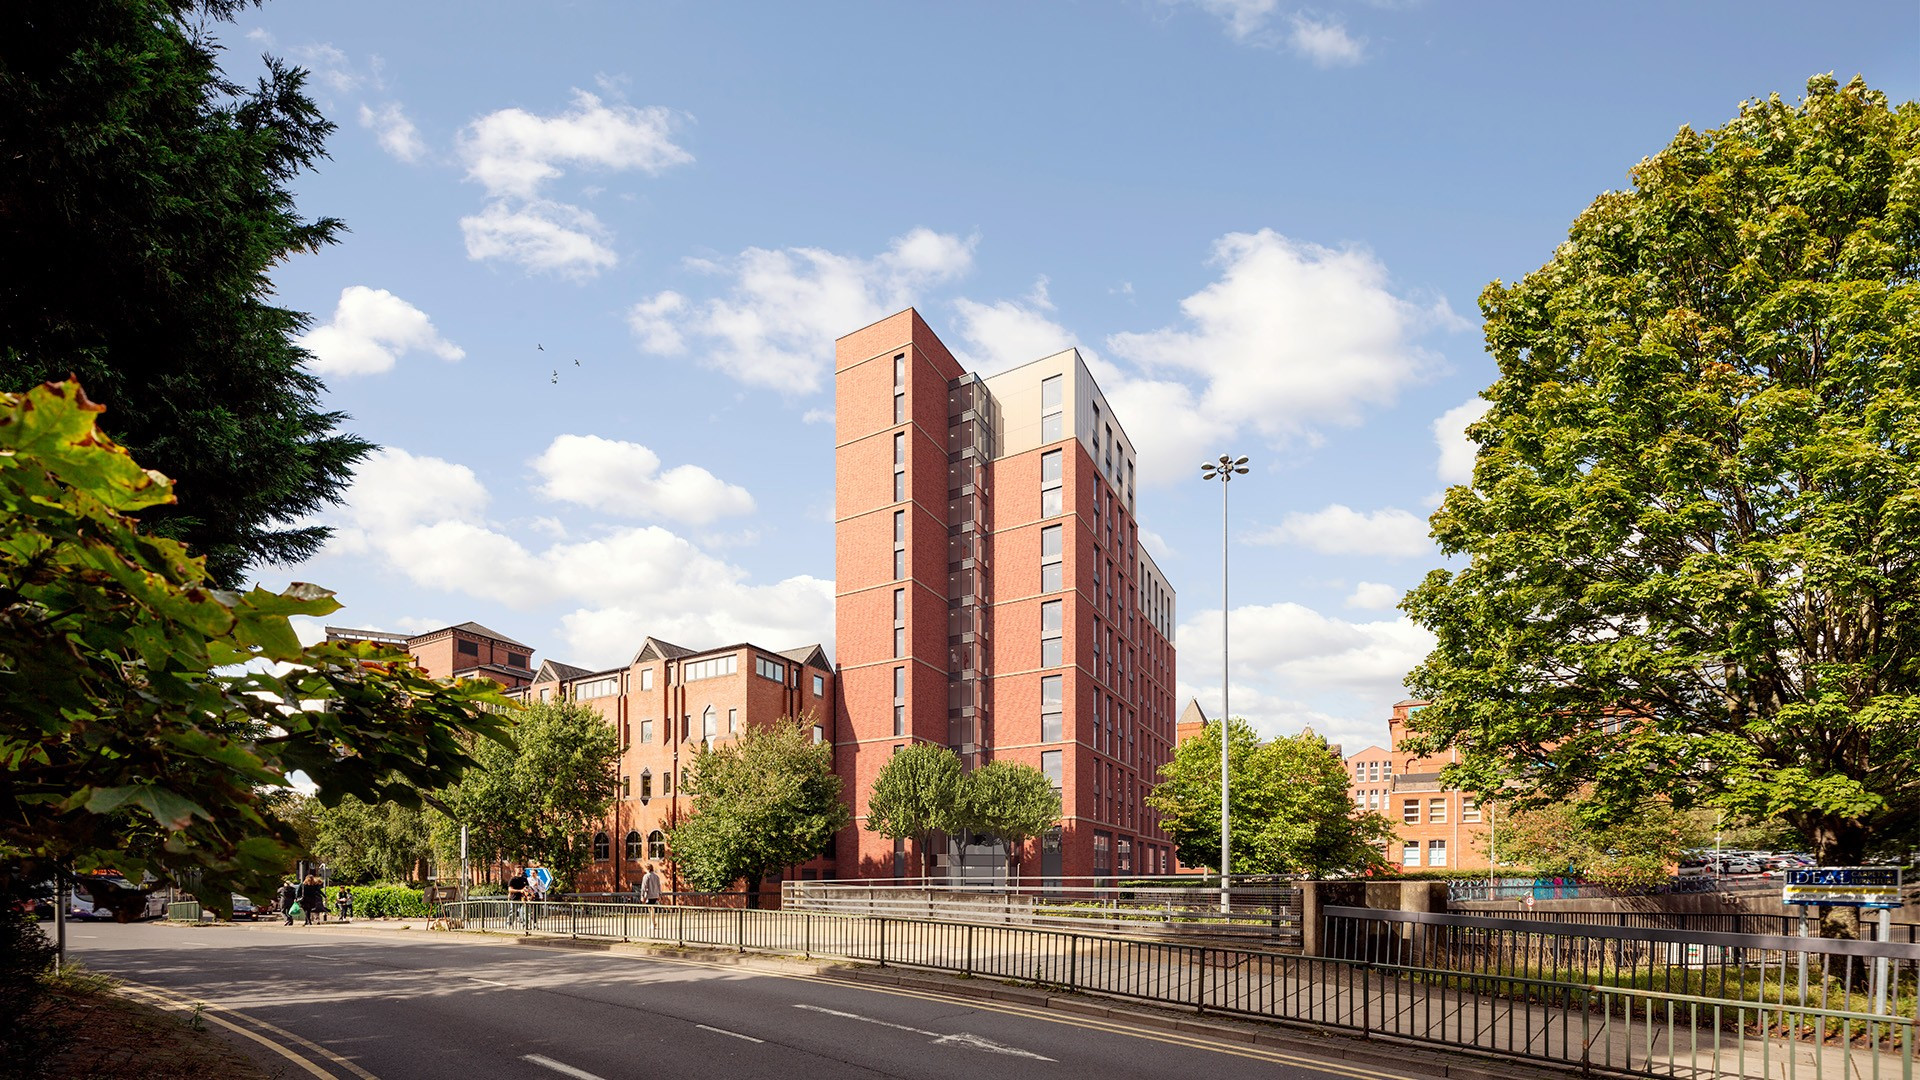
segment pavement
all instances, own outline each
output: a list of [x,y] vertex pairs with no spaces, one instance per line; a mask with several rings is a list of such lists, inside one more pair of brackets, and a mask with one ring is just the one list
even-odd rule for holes
[[192,1010],[279,1075],[389,1080],[470,1080],[498,1076],[616,1080],[629,1078],[898,1077],[976,1080],[982,1076],[1086,1078],[1204,1076],[1209,1080],[1346,1077],[1403,1080],[1448,1076],[1471,1080],[1539,1073],[1518,1066],[1257,1025],[1227,1023],[988,982],[718,953],[427,931],[424,920],[281,927],[276,921],[234,925],[98,924],[71,928],[70,948],[85,964],[127,980],[128,994],[167,1007]]

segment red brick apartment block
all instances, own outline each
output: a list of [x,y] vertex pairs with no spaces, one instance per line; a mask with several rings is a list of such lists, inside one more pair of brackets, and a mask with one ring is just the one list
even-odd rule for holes
[[[596,672],[548,660],[521,695],[528,701],[572,700],[595,709],[620,731],[623,749],[618,772],[618,797],[607,821],[591,836],[592,859],[574,889],[580,892],[628,892],[636,888],[649,862],[654,864],[669,892],[687,889],[670,857],[667,834],[691,812],[692,798],[684,793],[693,761],[705,744],[724,744],[748,730],[791,717],[810,727],[816,741],[831,743],[836,739],[836,676],[819,644],[776,652],[746,643],[697,651],[648,637],[628,664]],[[795,868],[802,880],[834,876],[831,853]]]
[[334,627],[325,627],[326,641],[367,641],[398,646],[409,652],[426,675],[433,678],[488,678],[508,689],[527,686],[535,673],[528,667],[534,649],[475,622],[464,623],[412,636],[371,630]]
[[1468,794],[1441,786],[1439,774],[1444,766],[1459,761],[1459,752],[1453,749],[1440,756],[1420,757],[1402,749],[1411,716],[1426,704],[1410,700],[1394,704],[1389,722],[1391,750],[1371,746],[1345,759],[1356,808],[1380,813],[1396,826],[1399,836],[1382,852],[1388,863],[1406,870],[1437,869],[1485,870],[1489,867],[1486,842],[1490,827],[1488,813]]
[[[993,759],[1026,762],[1053,776],[1063,795],[1063,822],[1020,856],[1022,874],[1047,878],[1172,872],[1172,846],[1142,801],[1174,743],[1174,591],[1137,540],[1134,448],[1075,349],[987,378],[965,371],[912,308],[839,339],[836,350],[836,626],[842,724],[835,752],[856,820],[837,842],[839,876],[869,878],[917,875],[921,853],[863,830],[868,794],[879,770],[894,751],[915,739],[953,748],[968,769]],[[942,841],[934,852],[940,876],[988,878],[999,871],[999,848]]]

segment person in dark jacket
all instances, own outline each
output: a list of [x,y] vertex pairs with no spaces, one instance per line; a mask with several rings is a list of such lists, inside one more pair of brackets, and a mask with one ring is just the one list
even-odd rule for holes
[[292,908],[300,897],[300,890],[291,879],[283,882],[278,892],[277,899],[284,918],[284,925],[292,925],[293,919]]
[[324,909],[324,892],[322,883],[318,876],[309,874],[303,883],[301,889],[300,903],[303,909],[305,925],[311,925],[316,914]]

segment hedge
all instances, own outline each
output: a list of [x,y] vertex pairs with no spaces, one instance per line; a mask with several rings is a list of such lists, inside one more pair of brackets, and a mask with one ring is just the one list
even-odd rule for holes
[[[353,887],[352,916],[358,918],[424,918],[430,915],[423,890],[404,886],[386,885]],[[337,914],[340,909],[337,888],[330,900]]]

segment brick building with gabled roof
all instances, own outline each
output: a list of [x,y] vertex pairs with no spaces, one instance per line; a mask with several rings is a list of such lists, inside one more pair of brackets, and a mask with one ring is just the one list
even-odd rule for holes
[[510,690],[532,683],[535,673],[529,666],[534,649],[476,622],[469,621],[416,635],[404,635],[384,631],[328,626],[325,631],[327,641],[364,641],[398,646],[410,653],[425,674],[433,678],[487,678]]
[[[684,792],[692,763],[703,745],[723,743],[750,729],[792,716],[811,726],[816,742],[836,741],[837,691],[834,668],[820,644],[775,651],[744,642],[699,651],[647,636],[628,663],[597,671],[548,660],[529,684],[510,695],[530,701],[574,701],[594,709],[620,732],[622,748],[615,807],[590,838],[592,857],[575,888],[580,892],[628,892],[635,888],[648,862],[656,866],[668,891],[685,890],[667,846],[667,835],[691,811],[692,799]],[[802,879],[833,878],[835,861],[832,853],[794,868]]]

